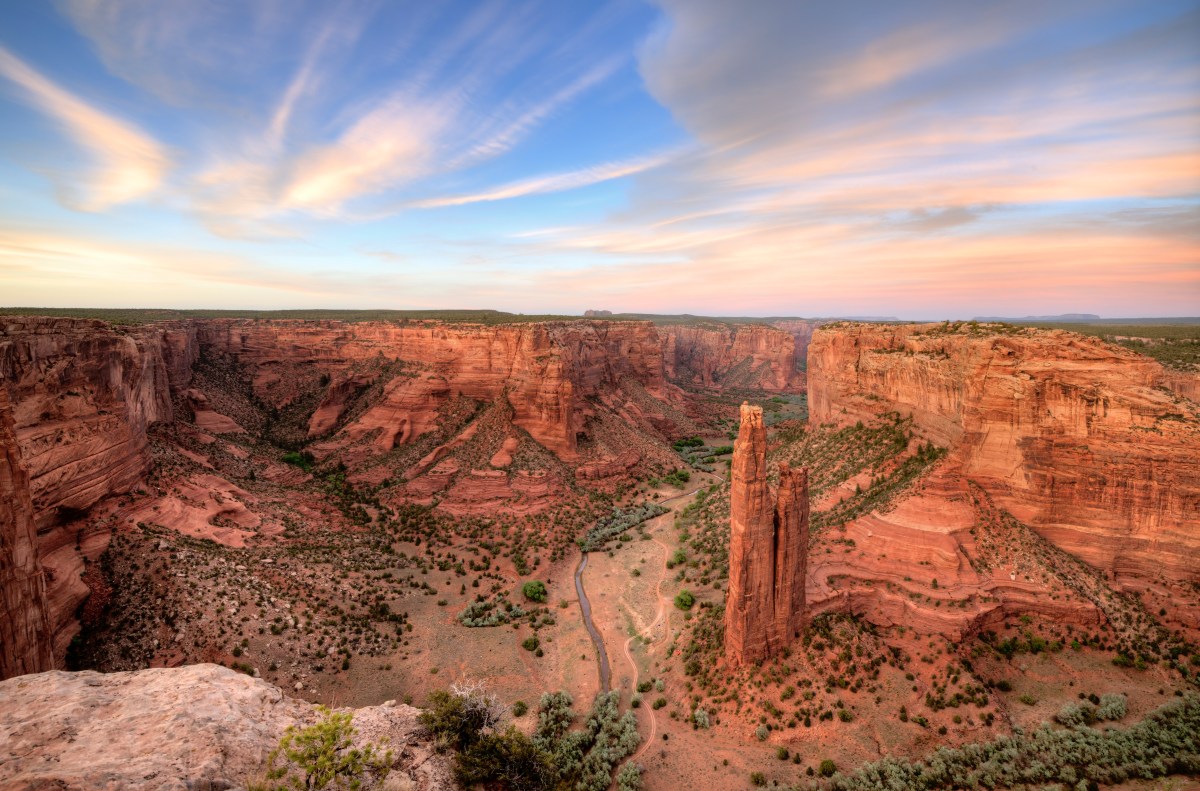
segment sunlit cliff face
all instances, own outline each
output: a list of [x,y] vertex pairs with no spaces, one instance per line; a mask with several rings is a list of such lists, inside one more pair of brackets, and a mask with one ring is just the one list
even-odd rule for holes
[[485,306],[530,312],[577,312],[588,307],[716,314],[1003,315],[1073,311],[1142,316],[1192,313],[1200,295],[1200,247],[1195,232],[1200,173],[1200,15],[1193,2],[1076,2],[980,7],[929,1],[881,9],[770,2],[747,14],[719,1],[595,5],[455,3],[425,7],[236,4],[220,11],[184,3],[74,2],[14,9],[0,34],[0,280],[6,304],[197,307]]

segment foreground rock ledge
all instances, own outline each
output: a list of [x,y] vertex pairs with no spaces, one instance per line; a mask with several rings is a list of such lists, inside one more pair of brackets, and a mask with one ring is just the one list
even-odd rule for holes
[[[21,791],[40,789],[175,789],[193,791],[242,788],[260,778],[267,756],[289,724],[306,725],[317,721],[314,705],[286,697],[278,687],[220,666],[204,665],[109,674],[55,671],[21,676],[0,682],[0,788]],[[422,740],[417,708],[388,704],[354,710],[357,740],[388,745],[400,763],[386,786],[401,789],[454,789],[449,763]]]

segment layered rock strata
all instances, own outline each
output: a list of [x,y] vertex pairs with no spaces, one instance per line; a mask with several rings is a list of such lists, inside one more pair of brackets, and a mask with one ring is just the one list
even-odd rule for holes
[[1200,406],[1172,391],[1172,376],[1152,359],[1090,337],[1059,331],[1022,330],[988,325],[880,325],[844,324],[818,329],[809,348],[810,422],[849,425],[888,410],[911,416],[920,435],[950,449],[963,478],[978,483],[1002,507],[1057,545],[1096,567],[1118,575],[1200,581]]
[[45,578],[40,562],[28,476],[23,466],[6,389],[0,387],[0,516],[0,679],[53,668],[52,633],[45,593]]
[[[199,329],[203,345],[232,356],[254,371],[255,394],[269,403],[286,404],[293,395],[286,388],[288,366],[307,365],[330,375],[344,372],[355,363],[378,357],[407,363],[410,367],[385,385],[383,398],[326,445],[331,451],[369,435],[383,452],[436,426],[438,408],[452,396],[461,395],[482,400],[507,399],[513,410],[513,423],[565,460],[576,460],[578,435],[583,433],[595,398],[626,376],[636,380],[654,397],[669,398],[673,394],[666,381],[658,333],[650,322],[575,321],[492,326],[450,325],[434,322],[345,324],[340,322],[284,321],[265,322],[220,320],[205,322]],[[327,431],[332,425],[324,415],[310,431]]]
[[775,392],[802,392],[804,376],[798,372],[794,338],[790,332],[760,324],[739,325],[672,325],[658,328],[663,340],[663,356],[669,378],[691,386],[759,389]]
[[761,407],[741,405],[741,424],[732,460],[730,504],[731,518],[729,585],[725,613],[725,659],[734,667],[757,662],[779,653],[797,637],[805,618],[805,589],[809,510],[806,471],[779,465],[780,484],[776,498],[772,498],[767,479],[766,434]]
[[[3,544],[16,546],[24,540],[10,538],[25,520],[23,503],[30,502],[37,535],[37,556],[42,570],[40,601],[33,604],[29,616],[40,623],[39,607],[44,609],[51,625],[54,657],[61,660],[78,627],[73,615],[89,591],[80,578],[85,553],[94,558],[107,545],[107,532],[91,533],[80,517],[106,496],[131,491],[142,479],[149,465],[147,429],[152,423],[174,419],[173,398],[188,386],[197,351],[193,326],[173,323],[128,329],[93,320],[34,317],[0,318],[0,388],[7,398],[5,450],[14,445],[26,474],[10,478],[15,494],[0,501],[0,525],[4,525]],[[0,650],[11,668],[26,649],[6,643]],[[35,594],[26,584],[26,595]]]

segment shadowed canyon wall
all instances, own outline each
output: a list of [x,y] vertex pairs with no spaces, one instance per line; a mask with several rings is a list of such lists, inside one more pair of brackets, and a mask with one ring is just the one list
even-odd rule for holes
[[[107,542],[107,531],[87,533],[77,518],[106,496],[131,491],[141,480],[149,464],[147,429],[153,422],[173,420],[172,392],[188,384],[196,352],[194,329],[187,325],[167,323],[130,329],[114,327],[102,321],[53,318],[0,318],[0,384],[9,403],[4,421],[12,426],[3,441],[6,447],[13,442],[25,474],[11,478],[17,491],[0,506],[0,524],[21,526],[21,503],[28,498],[37,535],[37,561],[43,578],[41,602],[51,625],[54,656],[60,661],[78,628],[73,615],[89,592],[80,578],[85,555],[98,556]],[[5,538],[1,563],[4,587],[29,567],[19,546]],[[19,655],[29,647],[6,646],[3,653]]]
[[804,378],[797,368],[795,339],[790,332],[763,325],[747,324],[743,325],[671,325],[657,328],[663,339],[663,354],[668,377],[691,386],[765,390],[775,392],[802,392]]
[[1200,580],[1200,413],[1196,404],[1173,391],[1170,375],[1156,361],[1096,339],[1060,331],[1038,331],[982,325],[882,325],[842,324],[818,329],[809,348],[808,379],[811,422],[849,425],[888,410],[912,416],[918,432],[950,449],[963,477],[984,487],[999,505],[1058,545],[1099,568],[1118,574]]
[[0,678],[53,669],[52,634],[45,594],[45,578],[38,555],[37,540],[28,476],[23,466],[14,428],[11,408],[6,389],[0,388],[0,517]]
[[732,667],[757,662],[780,653],[798,634],[805,618],[805,585],[809,530],[807,472],[780,465],[778,495],[773,499],[767,479],[766,434],[761,406],[741,405],[741,423],[731,465],[729,583],[725,615],[725,656]]

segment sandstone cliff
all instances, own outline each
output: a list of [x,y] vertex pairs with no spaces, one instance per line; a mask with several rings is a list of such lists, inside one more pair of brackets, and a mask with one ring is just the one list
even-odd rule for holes
[[[90,508],[108,495],[129,491],[139,483],[148,466],[147,429],[150,423],[173,420],[172,395],[187,385],[197,353],[194,330],[190,326],[171,323],[130,329],[118,328],[101,321],[34,317],[10,318],[0,320],[0,385],[9,400],[13,440],[27,474],[27,490],[38,535],[38,557],[45,577],[44,602],[52,626],[55,657],[61,659],[78,628],[72,616],[89,591],[80,579],[84,552],[101,552],[108,533],[84,535],[74,523]],[[10,520],[16,500],[6,500],[0,507],[1,521]]]
[[807,351],[813,335],[817,328],[831,321],[827,319],[779,319],[771,322],[771,326],[789,333],[793,336],[795,354],[798,362],[805,363],[807,359]]
[[53,668],[52,634],[45,592],[45,579],[39,558],[28,476],[23,466],[6,389],[0,387],[0,678],[46,670]]
[[788,332],[761,324],[726,325],[712,324],[703,326],[675,325],[660,327],[667,373],[671,379],[694,386],[765,390],[775,392],[802,392],[804,376],[798,372],[794,337]]
[[[289,725],[309,726],[318,719],[313,705],[286,697],[276,686],[216,665],[205,665],[109,674],[49,672],[0,681],[0,787],[17,790],[54,788],[189,789],[245,788],[250,782],[261,782],[266,758]],[[357,744],[375,743],[393,750],[392,788],[432,791],[455,788],[449,761],[424,739],[414,707],[392,703],[353,710]]]
[[[352,441],[371,433],[384,451],[434,427],[439,406],[456,394],[488,401],[505,397],[513,408],[513,422],[565,460],[576,458],[577,438],[592,410],[591,400],[626,376],[636,380],[651,394],[662,399],[670,396],[661,358],[659,337],[650,322],[577,321],[493,326],[449,325],[436,322],[391,323],[377,322],[360,323],[283,321],[265,322],[216,320],[200,325],[201,345],[232,356],[254,371],[254,392],[265,401],[282,406],[296,396],[288,384],[297,381],[294,366],[305,366],[328,375],[340,374],[359,362],[377,357],[405,361],[410,367],[385,385],[383,398],[345,430],[345,438]],[[338,396],[332,395],[311,431],[329,431],[328,409],[335,408]]]
[[984,325],[918,325],[896,326],[841,324],[817,330],[809,350],[808,373],[811,423],[847,425],[887,410],[911,416],[919,433],[950,449],[963,478],[980,484],[1003,507],[1056,544],[1101,569],[1119,574],[1196,580],[1200,578],[1200,407],[1172,392],[1168,375],[1156,361],[1093,338],[1057,331],[1020,330]]
[[725,614],[725,656],[732,667],[757,662],[779,653],[797,637],[805,616],[805,575],[809,539],[807,473],[780,465],[778,497],[772,499],[767,479],[766,434],[761,407],[741,405],[741,425],[732,460],[730,500],[730,547],[729,580]]

